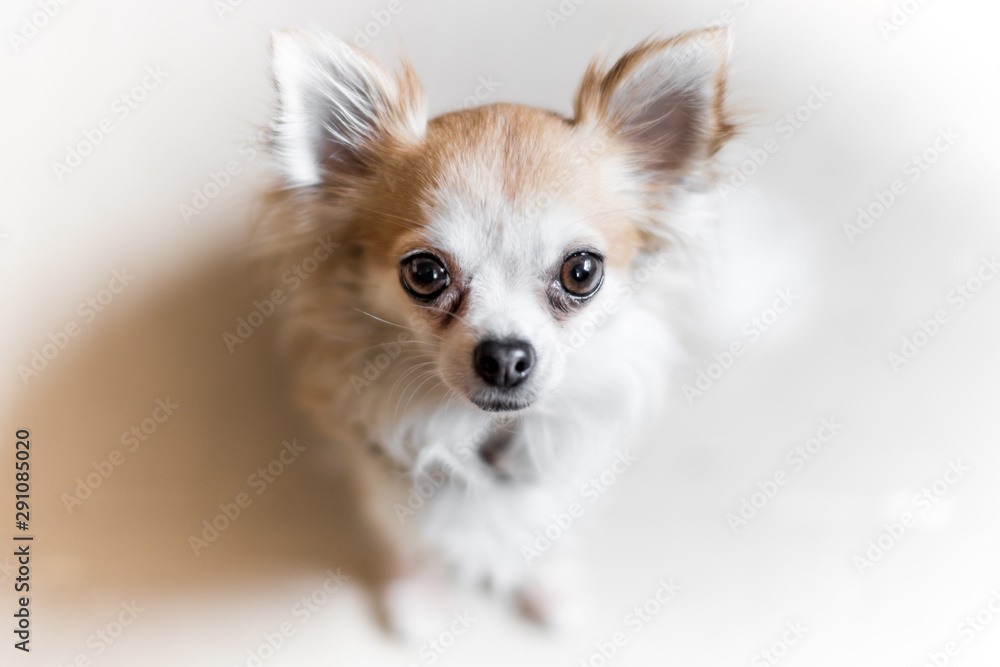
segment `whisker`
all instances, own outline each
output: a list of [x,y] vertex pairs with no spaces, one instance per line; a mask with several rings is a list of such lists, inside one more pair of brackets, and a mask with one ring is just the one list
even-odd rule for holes
[[[415,398],[420,389],[430,380],[434,379],[436,373],[430,372],[424,380],[411,392],[410,397],[403,409],[403,413],[406,413],[412,400]],[[439,380],[438,384],[434,385],[431,389],[433,389],[443,383],[443,380]]]
[[[437,371],[434,369],[430,369],[428,370],[424,370],[415,375],[400,393],[394,410],[393,420],[398,423],[399,406],[409,387],[414,383],[426,377],[431,376]],[[418,366],[419,367],[429,365],[433,362],[426,362]],[[391,401],[391,391],[388,397]]]
[[[473,327],[462,315],[460,315],[457,312],[453,313],[449,313],[449,317],[454,317],[468,326]],[[423,305],[419,304],[413,304],[418,308],[436,311],[439,310],[432,306]]]
[[414,227],[403,227],[409,229],[414,231],[418,231],[424,228],[424,223],[400,216],[381,211],[360,206],[355,207],[378,215],[380,215],[410,223]]
[[[386,342],[376,344],[362,348],[353,353],[344,359],[341,369],[357,357],[364,353],[396,341],[384,341]],[[416,343],[422,345],[431,347],[431,351],[423,350],[418,351],[432,354],[436,352],[440,349],[440,342],[436,341],[421,341],[415,340],[406,342],[407,347],[412,343]],[[398,359],[402,359],[402,353],[401,353]],[[407,357],[408,360],[413,357]]]
[[372,318],[380,322],[408,330],[413,330],[409,327],[383,319],[359,308],[352,306],[352,309],[363,314]]
[[442,410],[442,406],[447,407],[445,404],[445,400],[448,399],[450,404],[450,399],[453,395],[455,393],[455,389],[451,387],[448,387],[448,390],[439,402],[439,403],[436,409],[438,411]]
[[[415,398],[417,393],[420,389],[428,380],[433,379],[433,375],[426,379],[419,385],[414,390],[406,404],[403,409],[404,413],[407,411],[410,403]],[[443,379],[439,378],[437,383],[430,388],[426,393],[430,393],[432,391],[436,389],[444,383]]]
[[[354,306],[351,306],[354,310],[383,323],[417,333],[417,329],[410,327],[386,320]],[[425,332],[436,338],[443,340],[441,336],[436,335],[431,332]]]
[[387,395],[390,399],[393,393],[402,381],[414,372],[419,372],[423,373],[428,371],[425,370],[421,371],[425,367],[434,363],[433,359],[430,360],[432,361],[422,362],[418,364],[414,364],[400,374],[389,391]]

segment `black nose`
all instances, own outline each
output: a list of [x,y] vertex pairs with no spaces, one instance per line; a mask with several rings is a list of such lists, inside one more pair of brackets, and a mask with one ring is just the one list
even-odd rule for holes
[[530,373],[535,359],[534,348],[525,340],[484,340],[475,348],[473,362],[477,373],[489,385],[500,388],[512,388],[524,381]]

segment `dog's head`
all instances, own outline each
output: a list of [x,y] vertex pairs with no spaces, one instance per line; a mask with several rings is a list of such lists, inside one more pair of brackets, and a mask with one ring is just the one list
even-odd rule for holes
[[594,63],[586,73],[577,96],[573,119],[522,106],[498,104],[450,113],[428,121],[423,94],[409,65],[393,75],[367,54],[334,39],[313,33],[277,32],[272,51],[280,105],[274,126],[273,149],[286,186],[326,205],[330,219],[321,221],[353,255],[356,307],[389,322],[406,323],[435,351],[430,363],[451,389],[485,411],[514,411],[530,406],[556,389],[565,374],[567,337],[575,320],[590,308],[614,309],[615,292],[639,256],[660,250],[669,239],[668,213],[673,196],[697,183],[710,158],[733,131],[721,106],[729,41],[724,30],[707,30],[638,45],[608,69]]

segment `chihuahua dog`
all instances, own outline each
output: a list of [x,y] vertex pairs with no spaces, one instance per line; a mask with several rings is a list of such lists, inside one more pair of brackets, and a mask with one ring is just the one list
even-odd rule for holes
[[322,33],[290,31],[274,33],[272,61],[278,101],[269,139],[279,182],[267,195],[261,234],[278,271],[309,263],[283,311],[283,340],[297,368],[297,396],[369,491],[365,512],[383,531],[393,571],[380,597],[391,624],[408,633],[426,583],[444,566],[464,582],[484,582],[540,622],[560,624],[573,590],[560,557],[582,506],[581,485],[631,466],[630,441],[666,403],[670,367],[680,348],[668,296],[678,281],[679,249],[708,217],[718,152],[735,131],[723,102],[730,42],[725,29],[708,29],[641,43],[612,64],[595,61],[583,76],[570,119],[553,112],[503,103],[456,111],[428,120],[424,95],[409,63],[393,74],[370,55]]

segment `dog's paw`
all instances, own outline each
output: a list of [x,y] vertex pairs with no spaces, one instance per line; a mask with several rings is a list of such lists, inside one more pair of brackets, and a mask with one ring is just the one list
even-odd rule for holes
[[564,567],[537,573],[531,580],[514,593],[514,602],[519,612],[533,622],[549,630],[562,634],[573,634],[587,627],[594,616],[594,603],[588,589],[582,585],[582,571],[565,563]]
[[402,641],[419,642],[428,639],[442,630],[447,624],[446,590],[442,583],[425,572],[416,572],[395,578],[382,589],[379,601],[379,615],[386,630]]

